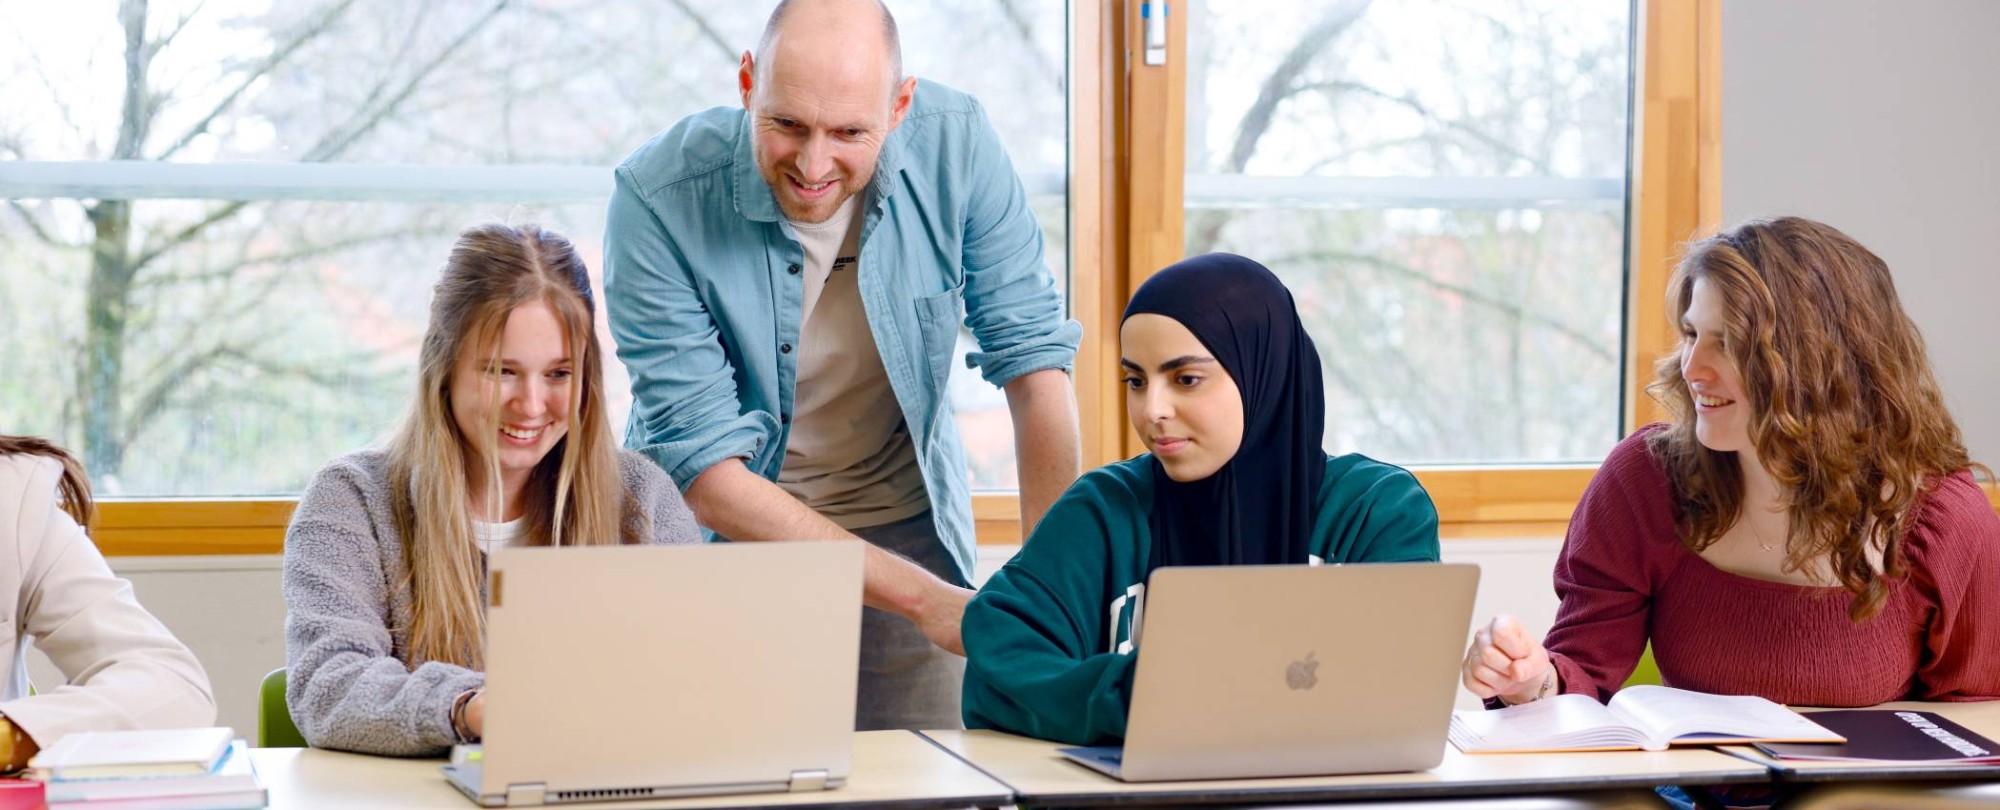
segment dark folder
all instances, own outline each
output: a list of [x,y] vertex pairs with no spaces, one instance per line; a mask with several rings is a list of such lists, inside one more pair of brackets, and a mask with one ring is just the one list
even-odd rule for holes
[[1760,743],[1755,746],[1768,756],[1789,760],[1851,761],[1985,765],[2000,764],[2000,745],[1932,712],[1880,709],[1811,712],[1809,718],[1848,739],[1846,744],[1794,744]]

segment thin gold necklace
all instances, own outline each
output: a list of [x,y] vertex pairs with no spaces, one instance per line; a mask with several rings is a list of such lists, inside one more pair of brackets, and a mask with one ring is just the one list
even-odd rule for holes
[[1777,547],[1771,543],[1766,541],[1763,534],[1755,525],[1751,525],[1750,528],[1754,541],[1765,551],[1776,551]]

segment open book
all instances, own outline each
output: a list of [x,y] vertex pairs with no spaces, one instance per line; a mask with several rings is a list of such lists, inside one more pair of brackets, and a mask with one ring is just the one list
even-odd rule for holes
[[1450,741],[1465,753],[1500,753],[1538,751],[1664,750],[1671,745],[1733,744],[1755,742],[1842,743],[1845,738],[1780,705],[1761,697],[1712,695],[1658,686],[1634,686],[1620,690],[1607,706],[1583,695],[1565,694],[1499,710],[1454,712],[1449,731]]

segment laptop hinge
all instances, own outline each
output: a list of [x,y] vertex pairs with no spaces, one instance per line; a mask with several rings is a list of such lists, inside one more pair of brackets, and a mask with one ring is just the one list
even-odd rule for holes
[[789,792],[825,791],[830,772],[823,769],[818,770],[795,770],[790,774]]
[[545,803],[546,783],[530,783],[526,784],[509,784],[506,791],[506,805],[512,807],[541,805]]

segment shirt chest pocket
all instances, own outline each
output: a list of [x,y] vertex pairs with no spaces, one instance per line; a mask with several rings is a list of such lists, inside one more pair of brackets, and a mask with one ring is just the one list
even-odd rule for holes
[[929,370],[938,401],[943,402],[945,398],[944,388],[949,377],[951,359],[954,353],[959,327],[963,320],[963,296],[964,288],[963,283],[942,293],[920,297],[915,300],[917,318],[925,362],[924,367]]

